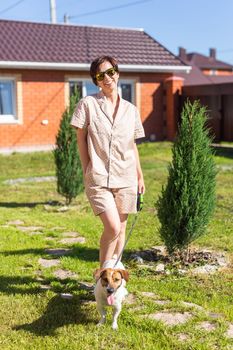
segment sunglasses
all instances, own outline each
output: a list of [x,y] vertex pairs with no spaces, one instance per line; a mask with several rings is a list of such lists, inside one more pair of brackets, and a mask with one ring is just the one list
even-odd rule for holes
[[107,71],[97,73],[95,77],[97,81],[103,81],[106,73],[109,77],[113,77],[116,72],[118,72],[118,68],[115,66],[113,67],[106,70]]

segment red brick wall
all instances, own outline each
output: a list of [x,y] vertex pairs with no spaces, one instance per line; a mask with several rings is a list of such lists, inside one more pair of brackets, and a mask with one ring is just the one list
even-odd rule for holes
[[165,138],[164,123],[165,116],[166,110],[165,111],[164,92],[164,81],[170,76],[167,74],[163,74],[149,73],[151,74],[146,73],[146,74],[141,75],[140,79],[141,85],[141,116],[147,138],[151,135],[155,135],[156,140],[162,140]]
[[[54,144],[60,121],[63,112],[65,108],[65,76],[77,75],[77,72],[29,70],[15,71],[17,70],[0,70],[0,76],[2,73],[15,74],[21,74],[22,80],[22,91],[23,119],[21,124],[0,124],[0,148],[15,147],[45,146]],[[164,106],[165,102],[163,81],[172,75],[166,74],[146,73],[138,75],[132,74],[124,74],[124,77],[134,76],[140,85],[140,111],[147,138],[152,134],[155,134],[157,140],[162,140],[166,136],[164,133]],[[41,120],[48,120],[48,125],[43,125]],[[78,75],[87,75],[87,73],[82,73]]]
[[[64,72],[34,71],[26,70],[20,72],[22,78],[22,91],[23,117],[22,124],[0,124],[0,147],[28,146],[35,145],[45,145],[54,144],[55,140],[55,136],[58,128],[61,116],[64,110]],[[5,69],[4,73],[14,74],[15,73],[20,73],[17,71],[6,71]],[[45,119],[48,120],[48,125],[42,125],[41,121]]]

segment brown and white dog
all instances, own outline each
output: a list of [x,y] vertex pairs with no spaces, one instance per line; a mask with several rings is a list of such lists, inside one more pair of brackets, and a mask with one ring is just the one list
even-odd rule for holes
[[95,298],[97,303],[97,309],[102,317],[97,325],[103,325],[106,321],[106,306],[112,306],[114,310],[113,309],[112,327],[115,331],[118,327],[117,320],[122,308],[122,303],[125,297],[128,293],[125,287],[126,283],[129,278],[129,274],[124,268],[123,263],[119,262],[116,267],[113,268],[114,264],[117,261],[113,259],[104,264],[103,268],[98,269],[94,272],[94,276],[96,280],[96,285],[94,291]]

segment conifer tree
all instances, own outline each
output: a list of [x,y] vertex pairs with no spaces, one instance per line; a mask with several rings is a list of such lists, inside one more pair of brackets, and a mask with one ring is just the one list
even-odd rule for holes
[[162,188],[162,192],[156,204],[158,211],[158,217],[161,223],[160,234],[169,253],[181,252],[188,248],[189,244],[205,233],[207,225],[213,212],[215,204],[215,183],[216,171],[211,146],[212,139],[206,126],[207,116],[206,108],[200,105],[198,101],[192,103],[188,101],[184,106],[181,117],[181,124],[178,131],[178,135],[172,149],[172,161],[168,169],[169,172],[166,186]]
[[66,199],[66,204],[69,205],[73,199],[83,190],[83,177],[81,165],[77,144],[76,133],[74,128],[70,124],[71,119],[76,105],[79,99],[79,94],[77,90],[72,94],[70,100],[70,105],[63,114],[60,124],[59,130],[56,139],[56,148],[54,151],[54,157],[56,166],[57,186],[57,190],[59,194],[63,195]]

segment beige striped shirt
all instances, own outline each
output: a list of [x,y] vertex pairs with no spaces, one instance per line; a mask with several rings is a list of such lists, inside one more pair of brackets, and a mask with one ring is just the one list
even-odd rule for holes
[[90,161],[87,167],[85,178],[86,182],[110,188],[117,188],[133,186],[137,184],[136,160],[135,156],[134,145],[135,140],[145,136],[138,110],[133,104],[121,98],[120,99],[118,110],[114,120],[112,114],[108,108],[108,103],[104,94],[101,92],[96,95],[86,97],[80,100],[76,107],[71,121],[71,125],[77,128],[87,128],[87,136],[88,150]]

